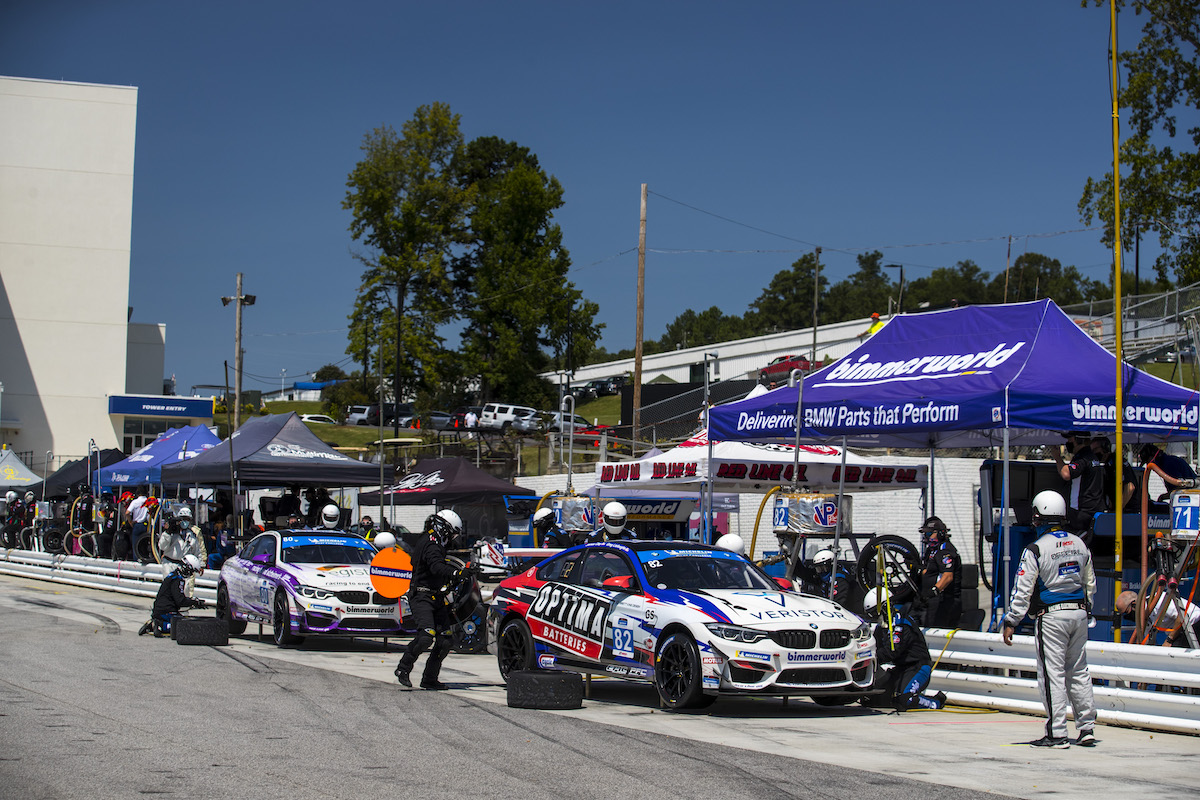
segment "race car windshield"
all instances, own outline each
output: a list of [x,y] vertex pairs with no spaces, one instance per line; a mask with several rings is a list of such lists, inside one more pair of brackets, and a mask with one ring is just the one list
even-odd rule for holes
[[751,589],[775,591],[779,588],[745,561],[704,557],[677,556],[665,559],[646,562],[644,566],[650,584],[659,589],[693,590],[700,589]]
[[374,555],[375,550],[351,546],[334,544],[306,544],[285,548],[283,552],[283,561],[287,563],[310,564],[369,564]]

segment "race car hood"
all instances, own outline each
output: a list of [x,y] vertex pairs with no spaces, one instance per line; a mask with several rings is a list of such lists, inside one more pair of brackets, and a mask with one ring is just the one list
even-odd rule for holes
[[310,564],[288,564],[285,569],[301,584],[336,591],[347,589],[370,589],[369,566],[361,564],[350,565]]
[[713,590],[657,592],[672,595],[661,599],[695,607],[713,616],[715,620],[744,626],[782,629],[793,627],[798,623],[821,623],[825,625],[842,623],[854,627],[861,622],[855,615],[838,605],[822,598],[794,593],[768,590]]

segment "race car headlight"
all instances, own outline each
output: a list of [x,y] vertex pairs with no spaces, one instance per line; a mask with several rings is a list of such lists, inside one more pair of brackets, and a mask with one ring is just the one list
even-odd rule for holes
[[853,633],[853,637],[856,641],[861,642],[871,639],[873,635],[872,624],[864,622],[854,629]]
[[753,643],[768,638],[769,634],[761,631],[723,623],[706,623],[705,627],[713,634],[723,639],[741,643]]
[[298,594],[308,599],[321,600],[328,599],[335,596],[335,593],[324,589],[305,585],[301,585],[298,589]]

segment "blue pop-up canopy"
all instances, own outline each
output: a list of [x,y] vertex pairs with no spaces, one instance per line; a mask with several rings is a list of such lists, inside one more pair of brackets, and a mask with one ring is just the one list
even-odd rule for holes
[[[1000,444],[1007,427],[1009,445],[1057,442],[1061,431],[1107,432],[1116,430],[1116,357],[1088,335],[1049,299],[1019,304],[967,307],[899,316],[842,359],[803,379],[801,438],[808,440],[835,440],[858,446],[929,447],[995,446]],[[1124,440],[1154,442],[1197,437],[1197,393],[1123,364]],[[712,434],[716,439],[735,441],[791,441],[796,437],[797,387],[783,387],[760,396],[712,408]]]
[[181,462],[194,457],[220,443],[220,439],[204,425],[169,429],[152,442],[116,464],[99,469],[100,483],[103,487],[148,485],[161,483],[161,470],[164,465]]

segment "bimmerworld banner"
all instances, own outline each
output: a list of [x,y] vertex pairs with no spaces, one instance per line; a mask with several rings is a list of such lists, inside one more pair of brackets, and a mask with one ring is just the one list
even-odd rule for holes
[[[835,440],[844,435],[851,444],[903,446],[964,446],[995,443],[1007,427],[1013,444],[1055,441],[1064,430],[1113,431],[1116,426],[1116,358],[1048,300],[1031,303],[961,308],[895,318],[846,357],[804,379],[800,419],[802,438]],[[1198,410],[1196,393],[1124,365],[1124,431],[1132,440],[1157,441],[1196,437]],[[739,441],[786,440],[796,436],[797,388],[784,387],[755,398],[714,408],[712,415],[713,437]]]

